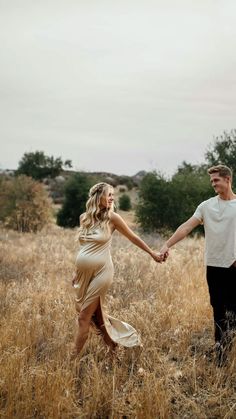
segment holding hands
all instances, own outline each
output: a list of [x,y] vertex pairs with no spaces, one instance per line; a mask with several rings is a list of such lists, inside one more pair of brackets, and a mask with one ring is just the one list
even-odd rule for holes
[[151,255],[154,260],[159,263],[165,262],[169,255],[169,249],[167,245],[163,245],[160,251],[161,252],[152,252]]
[[151,256],[156,262],[161,263],[163,262],[163,258],[161,254],[153,251],[151,254]]
[[165,262],[169,254],[168,250],[162,251],[162,248],[160,252],[152,252],[152,254],[151,255],[154,260],[159,263]]

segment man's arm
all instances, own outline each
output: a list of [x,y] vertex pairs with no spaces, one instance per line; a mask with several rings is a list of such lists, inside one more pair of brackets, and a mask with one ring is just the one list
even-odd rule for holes
[[169,248],[180,241],[184,238],[196,227],[200,224],[201,224],[201,221],[194,216],[192,216],[192,217],[178,227],[174,234],[170,237],[162,247],[160,251],[161,255],[166,259],[167,255],[168,257]]

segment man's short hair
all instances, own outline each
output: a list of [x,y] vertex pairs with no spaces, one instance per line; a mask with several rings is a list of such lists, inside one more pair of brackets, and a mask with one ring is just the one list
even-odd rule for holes
[[219,173],[219,176],[224,177],[233,177],[233,173],[231,169],[228,167],[224,165],[215,165],[217,166],[213,166],[208,169],[208,174],[210,175],[214,173]]

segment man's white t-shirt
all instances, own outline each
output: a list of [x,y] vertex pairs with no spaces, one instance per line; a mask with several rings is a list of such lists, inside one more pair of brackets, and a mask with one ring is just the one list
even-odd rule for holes
[[207,266],[224,267],[229,268],[236,259],[236,199],[230,200],[222,200],[218,195],[205,201],[200,204],[193,215],[195,217],[204,225],[205,235],[205,262]]

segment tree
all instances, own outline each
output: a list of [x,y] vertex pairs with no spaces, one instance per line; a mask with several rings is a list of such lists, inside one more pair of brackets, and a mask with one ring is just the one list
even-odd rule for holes
[[41,180],[46,177],[54,178],[60,174],[64,167],[68,167],[68,168],[72,167],[71,160],[62,161],[61,157],[55,158],[52,156],[46,156],[43,151],[38,151],[34,152],[25,153],[19,163],[18,168],[16,172],[16,175],[24,174],[30,176],[36,180]]
[[141,182],[140,187],[139,202],[137,206],[136,213],[137,218],[144,230],[174,230],[182,223],[192,216],[197,206],[203,201],[212,196],[214,192],[210,184],[208,172],[205,165],[196,166],[183,162],[174,175],[171,180],[167,180],[162,176],[156,172],[148,173]]
[[224,131],[221,136],[215,138],[214,142],[208,148],[205,154],[205,156],[209,166],[217,165],[219,164],[223,164],[231,168],[235,175],[233,181],[233,185],[236,189],[236,129],[233,129],[229,132]]
[[207,172],[207,165],[194,165],[184,162],[178,168],[177,172],[173,176],[170,183],[170,205],[168,227],[172,229],[176,229],[182,223],[192,216],[197,206],[203,201],[214,195],[214,191],[210,183],[209,176]]
[[42,184],[33,180],[33,179],[24,175],[19,176],[9,180],[6,179],[1,182],[0,187],[0,219],[6,227],[22,232],[36,232],[40,230],[51,221],[52,215],[51,201],[49,200],[48,195]]
[[128,195],[124,193],[119,197],[119,208],[124,211],[128,211],[130,210],[132,206],[131,205],[131,201],[129,195]]
[[57,215],[57,223],[59,226],[72,228],[79,225],[79,218],[81,214],[85,211],[85,205],[88,198],[88,192],[91,186],[92,186],[92,182],[88,175],[77,173],[68,180],[65,186],[65,197],[64,202],[62,207],[59,211]]
[[136,216],[139,223],[140,223],[144,230],[149,231],[161,228],[166,225],[166,211],[170,209],[169,202],[170,198],[169,193],[169,182],[165,180],[163,176],[154,171],[145,175],[140,184],[139,197],[139,201],[136,208]]

